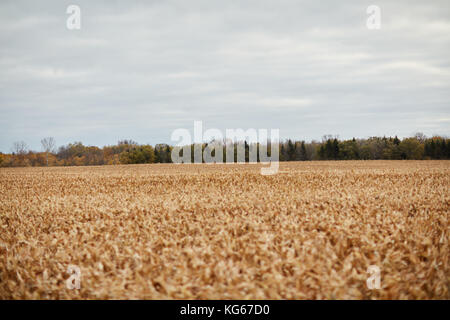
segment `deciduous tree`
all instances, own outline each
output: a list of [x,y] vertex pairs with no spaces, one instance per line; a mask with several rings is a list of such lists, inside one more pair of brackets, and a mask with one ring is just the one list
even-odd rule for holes
[[46,163],[48,168],[49,163],[48,158],[48,154],[54,152],[56,147],[56,142],[54,138],[52,137],[46,137],[41,140],[41,144],[43,148],[46,153]]

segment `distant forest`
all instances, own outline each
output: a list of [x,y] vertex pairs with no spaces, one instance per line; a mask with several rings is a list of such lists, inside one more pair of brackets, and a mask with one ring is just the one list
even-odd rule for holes
[[[363,139],[340,140],[331,136],[324,136],[322,141],[294,141],[290,139],[280,142],[279,148],[280,154],[280,161],[336,160],[375,160],[379,159],[394,160],[450,159],[450,138],[435,136],[429,138],[420,133],[412,137],[401,139],[394,137],[374,137]],[[41,140],[44,152],[29,151],[25,142],[15,142],[10,154],[0,154],[0,167],[33,166],[73,166],[96,165],[131,164],[152,163],[171,163],[172,146],[166,144],[148,145],[139,144],[131,140],[119,141],[117,145],[107,146],[101,148],[94,146],[86,146],[79,142],[71,143],[57,149],[53,137]],[[248,162],[250,146],[247,142],[243,140],[246,161]],[[204,143],[201,148],[205,148],[208,144]],[[224,163],[226,155],[224,146]]]

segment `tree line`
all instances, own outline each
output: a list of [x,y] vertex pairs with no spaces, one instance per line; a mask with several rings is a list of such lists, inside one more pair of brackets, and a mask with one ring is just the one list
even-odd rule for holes
[[[401,139],[397,137],[372,137],[365,139],[357,139],[341,140],[336,137],[324,136],[321,141],[315,141],[307,142],[288,139],[279,143],[279,161],[337,160],[376,160],[380,159],[393,160],[415,160],[438,159],[450,159],[450,139],[438,136],[428,137],[419,133],[414,136]],[[133,164],[152,163],[171,163],[171,154],[173,147],[167,144],[158,144],[154,146],[147,144],[139,144],[132,140],[123,140],[114,145],[101,148],[94,146],[85,146],[80,141],[56,148],[55,140],[50,137],[41,140],[42,152],[29,150],[25,142],[15,142],[9,155],[0,153],[0,167],[31,166],[74,166],[97,165]],[[235,144],[234,152],[236,157],[237,144],[244,144],[245,150],[245,161],[249,162],[249,151],[252,145],[244,141]],[[224,146],[223,156],[226,160],[226,151]],[[208,144],[204,143],[201,148],[204,149]],[[255,147],[259,149],[259,143]],[[194,144],[190,148],[194,150]],[[259,151],[257,159],[259,162]]]

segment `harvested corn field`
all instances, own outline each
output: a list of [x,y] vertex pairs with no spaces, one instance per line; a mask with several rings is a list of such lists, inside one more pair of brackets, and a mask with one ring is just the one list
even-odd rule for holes
[[[280,163],[280,171],[275,176],[260,175],[260,165],[147,165],[47,168],[13,168],[0,170],[0,299],[113,299],[423,299],[449,299],[449,257],[450,161],[338,161],[334,162],[302,162]],[[380,271],[380,289],[368,289],[369,266],[377,266]],[[68,289],[69,265],[80,267],[79,289]]]

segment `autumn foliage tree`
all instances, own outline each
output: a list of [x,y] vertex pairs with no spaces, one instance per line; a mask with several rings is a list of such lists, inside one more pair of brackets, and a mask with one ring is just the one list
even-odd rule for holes
[[[313,141],[307,143],[303,141],[297,141],[290,139],[279,142],[280,161],[331,160],[373,160],[382,159],[395,160],[450,159],[450,138],[436,136],[428,138],[421,134],[416,134],[415,136],[402,139],[396,137],[372,137],[365,139],[356,139],[342,140],[329,135],[325,136],[321,142]],[[132,140],[121,140],[117,144],[100,148],[96,146],[86,146],[79,142],[70,143],[60,147],[55,153],[55,143],[53,138],[42,139],[42,145],[44,152],[37,152],[29,151],[25,141],[14,142],[11,154],[0,154],[0,166],[4,167],[17,166],[43,166],[47,165],[68,166],[129,164],[150,163],[171,163],[171,154],[173,147],[167,144],[158,144],[154,147],[150,145],[141,145]],[[250,161],[250,150],[255,145],[246,141],[232,142],[234,162],[237,162],[237,148],[242,148],[245,153],[245,163]],[[223,149],[223,161],[227,162],[226,147],[224,144]],[[194,144],[191,144],[191,161],[194,162]],[[204,143],[200,146],[203,151],[208,144]],[[260,144],[256,144],[256,150],[260,148]],[[257,159],[259,162],[259,152]]]
[[121,153],[120,158],[120,162],[123,164],[132,164],[155,163],[155,155],[153,147],[150,145],[144,145],[140,146],[135,146]]

